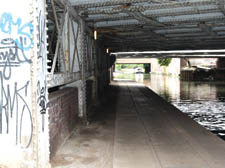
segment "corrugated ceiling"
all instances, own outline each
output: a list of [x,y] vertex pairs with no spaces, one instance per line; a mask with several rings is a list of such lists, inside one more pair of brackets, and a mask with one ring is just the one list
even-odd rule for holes
[[99,40],[104,40],[104,44],[114,51],[129,51],[136,50],[134,51],[153,50],[176,50],[199,49],[220,49],[225,48],[225,0],[69,0],[72,5],[86,21],[88,26],[93,30],[94,29],[98,30]]

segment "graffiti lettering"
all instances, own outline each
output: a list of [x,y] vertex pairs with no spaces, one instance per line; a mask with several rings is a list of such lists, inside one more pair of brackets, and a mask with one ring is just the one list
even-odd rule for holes
[[41,67],[42,65],[42,70],[43,72],[46,68],[45,62],[46,58],[46,52],[45,54],[46,48],[46,37],[45,30],[46,24],[45,17],[43,16],[41,11],[40,10],[39,15],[37,18],[38,26],[38,46],[37,44],[38,50],[38,54],[37,52],[38,59],[40,59],[42,64]]
[[[10,38],[5,38],[7,39],[2,39],[0,42],[0,67],[3,67],[3,76],[5,80],[9,80],[11,76],[11,67],[16,67],[20,66],[21,63],[31,63],[31,60],[27,58],[24,52],[24,51],[19,48],[14,40]],[[23,40],[24,39],[20,38],[20,42],[23,46]]]
[[37,93],[38,97],[37,102],[39,106],[41,117],[42,115],[42,130],[44,133],[45,121],[45,117],[47,105],[47,86],[45,78],[46,66],[47,66],[46,61],[47,58],[46,53],[46,31],[45,33],[46,27],[46,22],[45,17],[46,16],[42,15],[42,11],[39,11],[39,16],[37,17],[38,27],[38,34],[37,39],[38,37],[38,42],[37,46],[38,50],[37,56],[38,60],[38,66],[41,68],[40,71],[41,72],[39,78],[42,81],[38,81],[37,86]]
[[[32,139],[33,124],[32,123],[32,116],[31,111],[26,101],[27,94],[28,90],[28,86],[30,85],[29,81],[24,85],[22,87],[18,88],[18,84],[16,81],[13,85],[7,84],[5,88],[4,86],[4,82],[2,72],[0,72],[0,87],[1,85],[0,92],[0,134],[4,133],[3,132],[3,126],[2,124],[5,117],[6,127],[6,131],[4,131],[8,134],[10,130],[9,131],[9,126],[10,118],[15,118],[16,124],[15,128],[16,135],[15,140],[16,138],[16,144],[20,143],[23,141],[21,139],[23,131],[23,125],[24,115],[28,116],[30,125],[25,124],[27,125],[24,127],[29,127],[30,129],[29,140],[25,143],[23,143],[24,147],[29,147]],[[13,86],[13,89],[10,87]]]
[[46,113],[47,103],[46,94],[47,90],[46,83],[45,81],[45,86],[43,87],[40,86],[40,81],[38,81],[37,86],[38,89],[37,92],[38,97],[37,102],[40,107],[41,108],[40,113],[42,116],[42,131],[44,131],[44,122],[45,124],[44,116]]
[[46,22],[44,16],[42,16],[41,10],[39,13],[39,17],[37,18],[38,24],[38,33],[39,31],[38,40],[39,40],[38,43],[38,50],[39,48],[38,54],[38,58],[42,57],[43,56],[43,52],[45,49],[45,37],[46,39],[45,30]]
[[33,44],[33,25],[29,22],[24,23],[20,17],[14,18],[11,13],[4,13],[0,15],[0,79],[0,134],[15,134],[16,145],[20,144],[23,147],[29,147],[31,143],[33,130],[32,115],[30,107],[30,104],[28,100],[31,88],[29,80],[30,80],[30,72],[25,72],[28,74],[19,80],[18,75],[22,75],[21,71],[17,71],[16,76],[14,69],[22,70],[22,71],[27,69],[22,68],[22,64],[32,64],[31,60],[26,55],[32,46]]
[[20,18],[18,18],[14,20],[11,13],[3,13],[0,17],[0,28],[1,32],[5,33],[6,34],[12,35],[14,29],[17,35],[20,36],[24,37],[24,38],[29,40],[29,42],[25,45],[22,43],[21,42],[20,38],[16,38],[15,41],[17,46],[22,50],[27,51],[32,47],[33,43],[32,36],[34,27],[33,26],[30,22],[28,22],[24,24],[22,24],[22,19]]

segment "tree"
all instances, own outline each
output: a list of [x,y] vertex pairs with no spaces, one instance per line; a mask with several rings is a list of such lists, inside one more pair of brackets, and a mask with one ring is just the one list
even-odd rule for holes
[[169,66],[169,65],[171,62],[172,58],[158,58],[158,62],[160,66]]

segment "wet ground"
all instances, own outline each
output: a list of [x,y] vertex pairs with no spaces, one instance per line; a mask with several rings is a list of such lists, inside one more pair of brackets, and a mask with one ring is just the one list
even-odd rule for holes
[[221,138],[225,139],[225,82],[200,82],[180,81],[179,77],[167,76],[163,75],[151,74],[116,74],[117,79],[123,79],[128,80],[135,81],[139,83],[143,83],[151,88],[155,92],[169,102],[203,126],[214,133],[220,136]]

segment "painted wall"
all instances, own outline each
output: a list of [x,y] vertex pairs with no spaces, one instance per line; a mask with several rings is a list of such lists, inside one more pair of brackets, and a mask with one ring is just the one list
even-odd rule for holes
[[[33,35],[34,26],[29,15],[28,15],[30,6],[26,0],[18,1],[9,0],[4,2],[4,5],[0,5],[0,150],[0,165],[8,164],[6,165],[17,168],[22,158],[22,152],[31,150],[33,130],[31,90],[31,62],[32,48],[34,44]],[[22,11],[18,12],[18,9],[23,9]]]
[[46,21],[45,0],[7,0],[0,4],[0,150],[0,167],[11,167],[15,168],[24,167],[49,167],[48,163],[49,159],[48,126],[48,116],[47,105],[48,101],[47,92],[46,72],[47,60],[46,52],[47,47],[46,36]]

